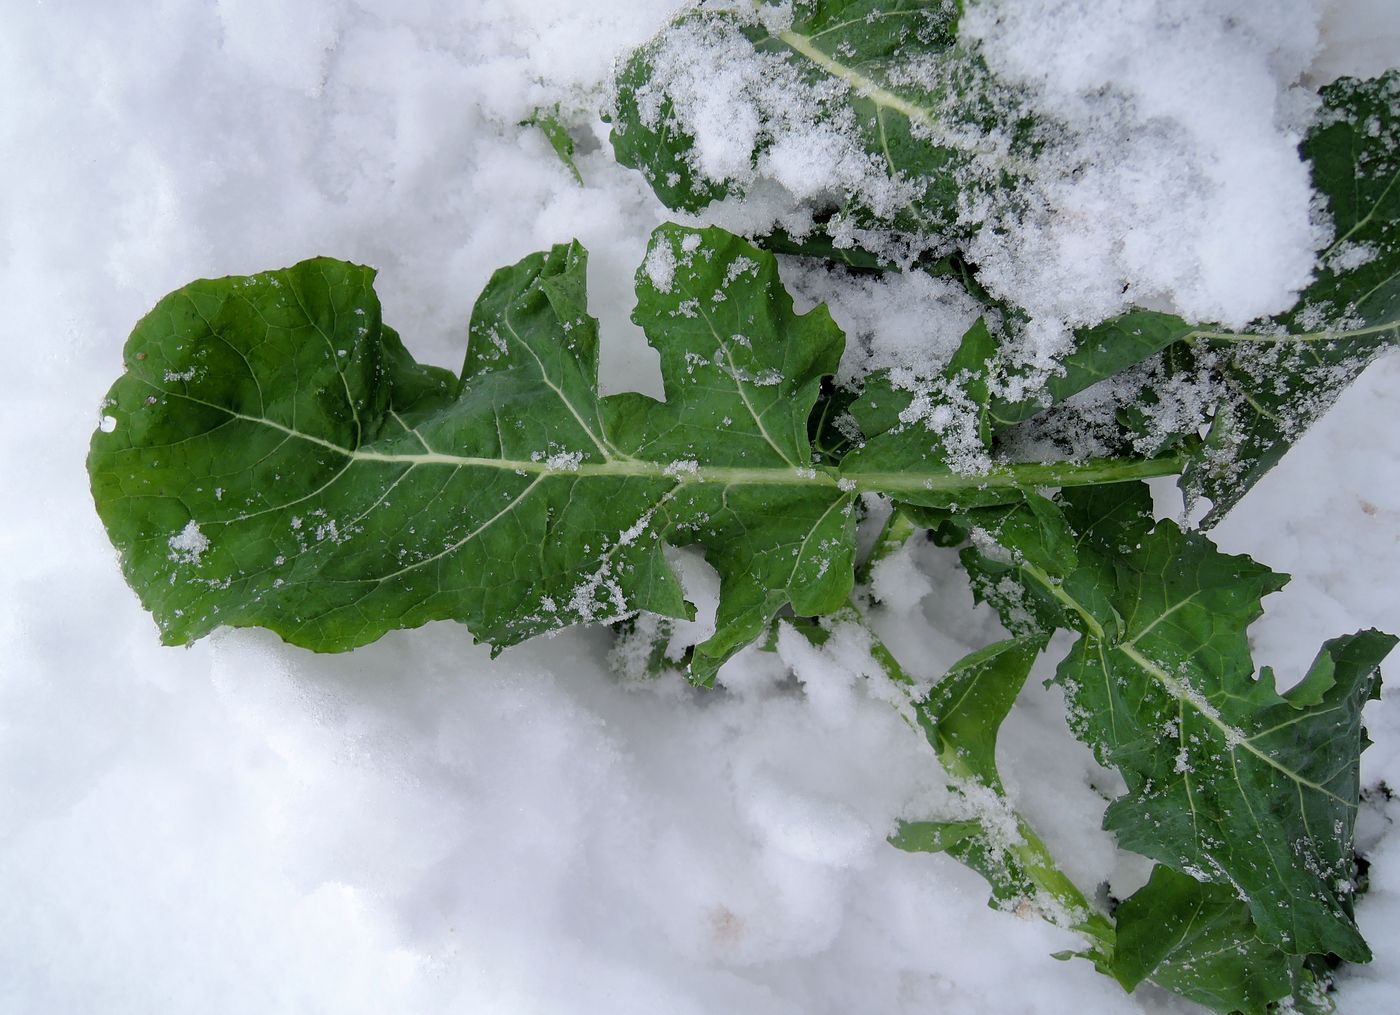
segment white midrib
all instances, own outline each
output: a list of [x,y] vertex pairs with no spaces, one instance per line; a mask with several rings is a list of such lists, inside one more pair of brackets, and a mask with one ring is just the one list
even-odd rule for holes
[[942,127],[929,111],[886,89],[855,69],[837,60],[814,45],[810,36],[784,29],[773,36],[832,76],[846,83],[858,93],[882,108],[891,109],[930,130],[941,131]]
[[[773,34],[772,38],[781,42],[832,77],[842,82],[878,108],[898,113],[924,130],[933,143],[941,147],[982,155],[992,154],[983,135],[971,130],[953,130],[930,110],[891,91],[858,70],[844,63],[817,47],[810,36],[788,29]],[[1034,174],[1034,164],[1002,153],[997,158],[1011,171],[1029,176]]]
[[1299,333],[1261,334],[1242,332],[1218,332],[1195,330],[1183,336],[1182,340],[1188,342],[1201,339],[1240,343],[1320,343],[1361,339],[1380,335],[1390,332],[1394,338],[1400,338],[1400,320],[1391,320],[1356,329]]
[[997,466],[985,473],[967,475],[946,470],[843,473],[839,468],[827,466],[775,466],[747,467],[684,465],[651,461],[624,456],[600,462],[582,462],[572,466],[551,465],[548,459],[520,459],[459,455],[437,451],[389,452],[363,448],[350,449],[267,418],[250,415],[187,395],[179,396],[226,413],[234,419],[261,425],[359,462],[491,469],[525,475],[552,475],[575,477],[630,477],[662,479],[681,485],[711,483],[726,486],[802,486],[840,490],[845,493],[874,492],[896,495],[935,491],[980,491],[991,487],[1022,488],[1040,486],[1077,485],[1177,474],[1182,464],[1178,457],[1125,462],[1113,460]]
[[[523,474],[554,474],[566,476],[665,478],[682,484],[712,482],[734,485],[800,485],[837,487],[840,476],[833,470],[821,467],[683,467],[624,456],[597,462],[582,462],[574,466],[551,465],[548,460],[470,456],[427,450],[419,452],[386,452],[369,449],[349,449],[326,439],[294,429],[274,420],[243,413],[197,399],[190,399],[228,413],[232,418],[264,426],[356,461],[407,465],[432,465],[459,468],[486,468]],[[968,487],[985,480],[956,476],[956,487]],[[423,444],[422,438],[411,428],[407,428]]]

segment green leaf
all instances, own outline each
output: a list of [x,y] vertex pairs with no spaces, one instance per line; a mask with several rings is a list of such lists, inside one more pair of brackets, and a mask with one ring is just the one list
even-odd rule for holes
[[[938,0],[807,0],[782,13],[773,3],[689,9],[624,63],[617,77],[612,141],[617,161],[642,172],[660,199],[670,208],[694,212],[722,197],[742,197],[764,180],[789,135],[822,135],[849,171],[860,168],[839,193],[809,199],[817,228],[799,237],[780,232],[777,241],[783,250],[837,258],[864,266],[883,262],[860,249],[865,236],[888,236],[915,256],[963,232],[958,207],[983,176],[1004,184],[1018,162],[987,142],[993,128],[1006,129],[1001,91],[977,57],[957,43],[958,5]],[[714,121],[705,101],[715,89],[706,76],[717,65],[743,83],[738,107],[723,124]],[[744,138],[727,136],[735,118],[754,128]],[[977,160],[994,168],[969,171]],[[1015,124],[1019,145],[1026,126]]]
[[693,673],[705,680],[785,604],[812,614],[844,603],[852,582],[852,494],[811,469],[805,423],[823,376],[835,370],[843,339],[823,309],[799,318],[777,280],[773,259],[725,233],[662,227],[654,243],[674,249],[678,261],[664,293],[643,273],[638,319],[663,358],[668,401],[597,394],[597,329],[584,304],[585,252],[574,243],[498,271],[477,303],[461,379],[415,364],[380,319],[368,269],[322,259],[255,277],[198,282],[168,297],[138,325],[125,351],[128,370],[108,395],[115,431],[95,433],[89,463],[96,502],[129,578],[170,643],[190,642],[218,626],[266,626],[297,645],[340,651],[433,619],[457,619],[497,647],[572,624],[613,620],[642,610],[673,617],[689,612],[661,549],[664,542],[701,544],[723,579],[719,632],[697,650]]
[[[110,427],[94,434],[88,463],[96,502],[129,579],[170,643],[188,642],[222,626],[265,626],[295,644],[333,652],[366,643],[393,629],[455,618],[497,648],[572,624],[613,621],[643,611],[676,618],[689,613],[661,547],[697,543],[722,578],[716,633],[692,654],[691,677],[708,682],[725,659],[762,634],[779,608],[817,616],[842,606],[853,584],[854,498],[862,490],[938,502],[1016,503],[1029,485],[1093,483],[1126,467],[1118,462],[995,465],[973,475],[953,471],[937,454],[912,455],[906,468],[816,463],[808,427],[823,384],[838,365],[844,338],[823,307],[797,316],[770,255],[723,231],[658,228],[638,279],[637,320],[662,358],[664,402],[631,392],[601,399],[597,391],[598,325],[586,312],[585,253],[577,244],[556,247],[496,273],[476,304],[461,376],[416,364],[381,318],[369,269],[324,259],[257,276],[197,282],[167,297],[138,325],[126,348],[127,371],[107,396]],[[1174,472],[1175,462],[1126,463],[1132,476]]]
[[[1061,371],[1037,383],[1026,377],[1028,393],[1016,399],[1002,397],[993,401],[988,410],[992,425],[999,430],[1021,423],[1050,407],[1153,356],[1194,332],[1193,326],[1176,316],[1155,311],[1135,310],[1075,332],[1073,349],[1060,360]],[[1016,385],[1003,381],[1003,386],[1015,389]]]
[[[960,346],[940,375],[912,389],[894,384],[887,372],[870,378],[862,395],[849,408],[867,439],[859,448],[848,452],[842,460],[842,471],[849,476],[878,476],[900,472],[925,472],[937,468],[968,476],[985,473],[992,467],[990,435],[987,423],[988,373],[997,347],[981,317],[964,336]],[[955,492],[908,490],[900,498],[903,503],[925,507],[973,506],[1019,500],[1019,492],[1000,489],[990,482],[986,490],[961,489]]]
[[1113,930],[1055,864],[1044,844],[1008,804],[995,762],[996,737],[1044,643],[1036,639],[1014,639],[991,645],[964,658],[915,706],[918,721],[943,766],[974,815],[972,819],[902,822],[890,842],[907,851],[946,852],[982,875],[992,888],[992,905],[997,908],[1035,910],[1054,923],[1085,933],[1096,944],[1092,957],[1100,960],[1111,951]]
[[583,185],[583,180],[574,160],[575,143],[560,115],[560,107],[556,104],[550,108],[541,107],[534,110],[526,120],[520,122],[520,126],[534,126],[542,132],[556,154],[578,184]]
[[995,643],[964,658],[915,706],[920,725],[950,774],[971,780],[1003,793],[995,762],[996,734],[1015,701],[1037,656],[1044,647],[1042,642],[1011,640]]
[[[1077,568],[1060,580],[1026,560],[1015,569],[1024,584],[1057,608],[1063,623],[1081,633],[1056,675],[1066,692],[1071,727],[1104,764],[1120,769],[1129,791],[1110,806],[1104,821],[1123,846],[1208,882],[1229,886],[1246,900],[1261,938],[1292,954],[1333,954],[1358,962],[1370,956],[1351,917],[1352,837],[1358,799],[1358,758],[1366,742],[1360,719],[1364,703],[1379,692],[1378,665],[1396,639],[1372,630],[1328,642],[1307,680],[1291,698],[1278,694],[1270,671],[1255,673],[1248,646],[1247,627],[1261,612],[1260,599],[1287,580],[1244,557],[1221,554],[1204,536],[1163,521],[1149,528],[1146,493],[1105,489],[1062,494],[1067,522],[1079,535]],[[1036,526],[1011,530],[1021,540],[1038,539]]]
[[[971,841],[982,834],[982,824],[976,821],[915,821],[900,823],[896,832],[889,840],[892,845],[907,852],[924,852],[933,853],[950,852],[956,847],[963,847],[964,855],[957,858],[966,863],[964,857],[971,848]],[[986,856],[984,848],[978,855]]]
[[1112,971],[1128,991],[1147,980],[1222,1014],[1234,1012],[1265,1015],[1273,1004],[1293,997],[1296,960],[1258,938],[1248,909],[1228,886],[1205,884],[1160,864],[1154,868],[1149,882],[1116,909],[1117,940]]
[[1203,524],[1214,524],[1267,472],[1379,353],[1400,343],[1400,129],[1400,69],[1371,80],[1343,79],[1322,89],[1323,107],[1319,120],[1301,146],[1301,155],[1312,163],[1314,186],[1326,201],[1336,236],[1321,256],[1319,274],[1291,312],[1252,327],[1244,334],[1199,331],[1197,343],[1226,388],[1204,447],[1182,478],[1187,494],[1205,494],[1213,505]]

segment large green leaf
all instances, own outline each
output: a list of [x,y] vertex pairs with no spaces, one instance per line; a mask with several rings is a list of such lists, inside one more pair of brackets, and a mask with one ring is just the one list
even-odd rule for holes
[[[640,170],[667,207],[695,212],[717,198],[743,196],[764,181],[786,177],[774,163],[821,159],[840,183],[809,196],[790,178],[785,183],[807,201],[819,227],[797,239],[781,232],[776,241],[785,250],[838,258],[860,264],[880,263],[860,250],[869,238],[882,254],[894,246],[910,257],[941,246],[961,231],[959,207],[979,185],[1008,182],[1018,163],[1000,140],[1012,125],[1013,146],[1025,144],[1028,125],[1003,123],[1007,103],[980,61],[956,41],[959,5],[941,0],[800,0],[786,10],[776,3],[715,5],[688,10],[626,61],[617,75],[612,141],[618,162]],[[722,117],[706,106],[713,92],[735,85],[732,107]]]
[[[126,348],[127,372],[108,393],[106,426],[93,436],[89,465],[97,505],[131,582],[171,643],[191,641],[218,626],[266,626],[293,643],[325,651],[352,648],[395,628],[454,618],[497,648],[571,624],[610,621],[642,611],[673,617],[689,612],[661,547],[698,543],[722,578],[716,633],[692,653],[692,676],[704,681],[787,605],[802,616],[826,613],[844,603],[853,583],[853,498],[863,490],[935,501],[1014,504],[1031,485],[1095,483],[1122,467],[1131,475],[1172,472],[1171,463],[1035,463],[959,473],[940,455],[913,451],[893,468],[856,460],[848,467],[815,462],[808,426],[823,383],[836,369],[844,339],[824,308],[797,316],[770,255],[719,229],[658,228],[637,281],[637,320],[661,356],[666,400],[630,393],[601,398],[597,390],[597,324],[586,312],[584,251],[573,243],[498,271],[476,304],[461,377],[416,364],[380,318],[369,269],[323,259],[258,276],[196,282],[166,298],[138,325]],[[942,392],[953,412],[968,396],[950,386]],[[905,440],[933,441],[921,427]]]
[[496,273],[477,304],[461,379],[414,364],[381,320],[368,269],[322,259],[259,276],[198,282],[169,296],[139,324],[126,349],[127,372],[111,390],[106,409],[115,429],[94,434],[89,464],[97,503],[130,581],[155,615],[166,642],[189,642],[219,625],[269,627],[291,642],[321,650],[349,649],[393,629],[445,618],[466,621],[475,636],[499,647],[570,624],[614,619],[642,610],[675,617],[688,611],[662,551],[663,541],[701,543],[723,578],[720,631],[697,654],[697,674],[704,679],[789,601],[802,613],[823,612],[845,601],[851,583],[852,494],[811,468],[805,421],[823,376],[835,370],[843,338],[823,309],[799,318],[777,280],[773,259],[725,233],[659,229],[652,250],[674,252],[671,274],[660,287],[641,271],[639,319],[663,357],[668,401],[596,393],[597,329],[584,304],[585,253],[576,245],[560,246]]
[[1218,1013],[1242,1012],[1248,1015],[1266,1015],[1274,1005],[1292,999],[1310,986],[1299,961],[1257,937],[1248,909],[1229,886],[1207,884],[1158,864],[1147,883],[1114,911],[1117,935],[1112,972],[1129,991],[1147,979]]
[[1145,489],[1107,487],[1063,494],[1067,524],[1078,534],[1076,567],[1064,578],[1055,577],[1033,562],[1050,549],[1029,547],[1047,528],[1028,524],[1000,531],[1018,557],[1013,570],[1025,587],[1080,636],[1058,671],[1075,733],[1124,776],[1129,792],[1111,805],[1104,821],[1122,845],[1210,883],[1227,885],[1246,900],[1261,938],[1292,954],[1332,954],[1362,962],[1370,955],[1351,918],[1352,836],[1357,806],[1359,755],[1366,742],[1361,722],[1362,707],[1379,689],[1378,665],[1396,640],[1372,630],[1327,642],[1300,688],[1280,695],[1268,669],[1255,675],[1246,630],[1261,611],[1260,599],[1287,580],[1246,558],[1222,554],[1200,533],[1184,532],[1168,520],[1151,525]]

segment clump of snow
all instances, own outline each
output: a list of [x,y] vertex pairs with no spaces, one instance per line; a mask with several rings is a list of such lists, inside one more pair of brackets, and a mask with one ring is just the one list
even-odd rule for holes
[[648,252],[644,265],[647,274],[652,284],[659,292],[668,293],[672,290],[676,267],[676,259],[669,240],[663,236],[657,238]]
[[909,615],[933,589],[931,580],[918,564],[916,558],[916,541],[906,541],[894,552],[880,559],[871,569],[871,591],[878,602],[896,615]]
[[667,464],[663,470],[663,474],[672,478],[682,478],[698,476],[700,467],[698,461],[694,459],[678,459]]
[[790,624],[782,623],[778,627],[777,650],[779,657],[801,683],[816,715],[832,728],[844,727],[863,696],[859,680],[870,681],[869,693],[882,697],[908,718],[910,713],[907,695],[895,688],[889,676],[873,657],[871,637],[860,625],[839,618],[828,626],[824,643],[817,645]]
[[1340,274],[1354,270],[1373,261],[1380,251],[1372,244],[1344,241],[1330,250],[1326,259],[1326,267]]
[[[928,378],[940,373],[978,317],[989,312],[956,281],[919,271],[860,274],[804,258],[782,258],[779,265],[784,283],[792,290],[801,313],[818,303],[825,303],[847,339],[837,381],[849,387],[872,371],[891,368]],[[990,311],[993,325],[998,314]]]
[[544,460],[547,467],[552,470],[570,472],[577,471],[584,457],[583,452],[579,451],[568,452],[558,451],[547,456]]
[[192,519],[178,532],[167,540],[170,551],[169,559],[178,563],[198,565],[201,561],[202,555],[210,546],[210,540],[201,530],[197,522]]
[[1082,323],[1102,319],[1130,305],[1165,301],[1190,319],[1236,326],[1289,307],[1310,276],[1318,238],[1309,218],[1311,191],[1307,168],[1298,155],[1300,101],[1294,87],[1318,50],[1317,0],[1288,0],[1265,8],[1248,0],[1183,0],[1168,7],[1144,1],[1075,4],[1064,0],[986,0],[969,6],[961,31],[976,40],[995,74],[1027,88],[1033,110],[1066,128],[1038,163],[1025,211],[995,211],[971,248],[985,285],[1036,314]]

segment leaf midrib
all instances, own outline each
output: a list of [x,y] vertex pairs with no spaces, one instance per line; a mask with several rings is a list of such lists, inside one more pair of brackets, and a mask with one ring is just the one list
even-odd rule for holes
[[[871,102],[878,109],[888,109],[901,115],[927,132],[932,143],[943,148],[984,156],[992,154],[983,136],[975,131],[950,129],[932,110],[904,98],[853,67],[837,59],[813,44],[813,37],[787,28],[768,36],[779,42],[829,76],[851,88],[855,93]],[[996,155],[997,161],[1014,172],[1029,176],[1034,174],[1034,166],[1024,160],[1001,153]]]
[[264,426],[356,461],[463,468],[489,468],[522,474],[552,474],[561,476],[665,479],[680,485],[712,483],[727,486],[803,486],[852,492],[872,492],[890,494],[940,492],[981,492],[993,487],[1014,490],[1043,486],[1091,485],[1133,478],[1176,475],[1184,463],[1179,455],[1147,460],[1092,459],[1082,462],[1034,463],[999,465],[984,473],[963,474],[947,470],[843,473],[838,465],[744,467],[699,465],[690,468],[626,456],[561,468],[544,460],[478,457],[434,451],[392,453],[363,448],[352,449],[264,417],[250,415],[213,402],[144,382],[167,396],[181,398],[228,414],[231,418]]
[[1108,640],[1103,628],[1085,605],[1081,603],[1039,567],[1029,563],[1022,563],[1021,570],[1080,616],[1088,629],[1082,636],[1092,638],[1108,649],[1115,649],[1126,656],[1175,700],[1190,707],[1218,730],[1229,754],[1234,757],[1237,747],[1242,748],[1295,783],[1321,793],[1353,810],[1355,806],[1321,785],[1280,763],[1252,744],[1251,739],[1194,699],[1182,682],[1141,651],[1131,642],[1112,642]]

